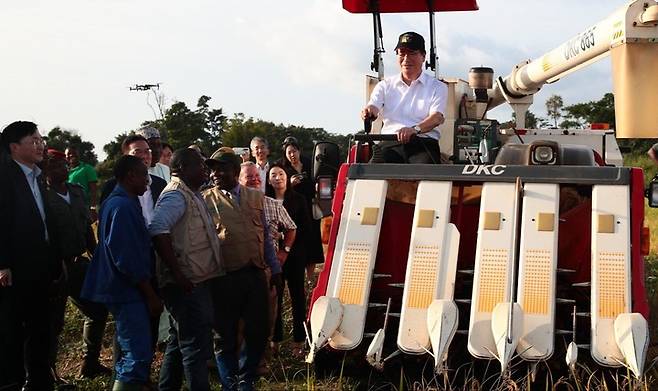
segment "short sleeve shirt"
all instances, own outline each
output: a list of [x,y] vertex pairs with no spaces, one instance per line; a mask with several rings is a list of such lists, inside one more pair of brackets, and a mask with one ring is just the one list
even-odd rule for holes
[[[386,78],[378,83],[373,90],[368,103],[380,109],[380,116],[383,121],[382,134],[394,134],[403,127],[411,127],[421,122],[430,115],[438,112],[444,115],[448,96],[448,90],[446,84],[425,73],[421,73],[421,75],[409,85],[403,81],[400,74]],[[439,130],[435,129],[420,136],[433,138],[438,140],[440,136]]]
[[81,162],[78,166],[70,169],[69,173],[68,182],[80,185],[83,188],[86,202],[88,206],[90,202],[89,183],[98,182],[97,174],[95,170],[91,165]]

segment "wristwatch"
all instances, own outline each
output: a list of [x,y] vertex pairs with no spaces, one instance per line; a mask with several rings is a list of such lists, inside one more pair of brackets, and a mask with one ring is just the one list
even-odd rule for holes
[[419,125],[415,125],[411,128],[416,132],[416,135],[418,135],[422,133],[422,131]]
[[290,253],[291,249],[291,247],[289,246],[285,246],[283,250],[285,251],[283,252]]

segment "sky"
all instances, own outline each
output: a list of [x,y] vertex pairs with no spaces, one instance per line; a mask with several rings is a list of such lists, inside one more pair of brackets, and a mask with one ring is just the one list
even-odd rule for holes
[[[365,75],[370,72],[373,44],[371,15],[351,14],[341,8],[341,0],[286,0],[282,1],[194,0],[26,0],[19,2],[2,1],[0,9],[0,129],[18,119],[36,122],[44,134],[56,126],[75,131],[96,145],[96,152],[102,157],[102,147],[118,133],[138,128],[142,121],[155,119],[144,92],[129,91],[131,85],[159,82],[168,104],[181,100],[193,108],[201,95],[209,95],[212,108],[220,107],[230,116],[236,113],[277,123],[323,128],[329,132],[348,134],[363,128],[358,114],[365,102]],[[470,66],[490,66],[497,76],[506,76],[517,62],[538,57],[625,5],[622,0],[573,1],[503,0],[478,0],[480,11],[437,14],[437,36],[441,77],[467,79]],[[530,111],[546,117],[545,100],[552,94],[562,95],[565,105],[600,99],[612,86],[609,57],[540,90]],[[416,31],[428,38],[428,18],[426,14],[382,15],[386,75],[397,72],[393,49],[401,32]],[[511,119],[511,108],[500,107],[492,111],[490,117],[503,121]]]

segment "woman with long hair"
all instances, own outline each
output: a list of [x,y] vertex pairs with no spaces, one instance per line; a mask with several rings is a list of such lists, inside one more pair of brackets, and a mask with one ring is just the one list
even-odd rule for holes
[[304,196],[308,213],[311,220],[310,232],[307,234],[306,247],[307,254],[306,265],[307,279],[312,282],[314,276],[315,264],[324,262],[324,256],[321,235],[321,223],[320,219],[315,219],[312,212],[314,199],[316,198],[316,187],[312,177],[312,165],[311,160],[301,155],[300,145],[295,137],[289,136],[284,141],[282,146],[283,150],[283,157],[280,161],[288,176],[293,189]]
[[[297,234],[286,261],[282,266],[284,282],[283,286],[287,285],[291,300],[293,320],[293,356],[303,357],[303,347],[305,339],[304,323],[306,316],[305,289],[304,276],[306,265],[306,243],[311,224],[304,197],[300,194],[292,190],[288,176],[283,166],[277,162],[270,166],[268,173],[268,184],[265,191],[267,195],[282,203],[284,207],[297,226]],[[282,308],[283,288],[278,297],[278,311],[274,330],[273,343],[280,343],[283,339]]]

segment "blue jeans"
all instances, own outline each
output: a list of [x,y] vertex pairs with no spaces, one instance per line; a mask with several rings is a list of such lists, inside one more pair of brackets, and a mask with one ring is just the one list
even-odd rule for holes
[[147,306],[144,301],[127,303],[109,303],[105,305],[112,314],[115,320],[116,338],[119,350],[119,357],[115,365],[116,379],[122,383],[145,384],[149,379],[150,366],[153,359],[153,353],[150,318]]
[[159,383],[159,389],[163,391],[170,390],[180,390],[182,385],[182,374],[184,373],[190,391],[204,390],[210,390],[208,375],[207,360],[212,358],[212,341],[213,307],[209,281],[204,281],[194,287],[190,293],[184,293],[178,286],[170,285],[161,290],[167,309],[170,313],[170,334],[161,369]]

